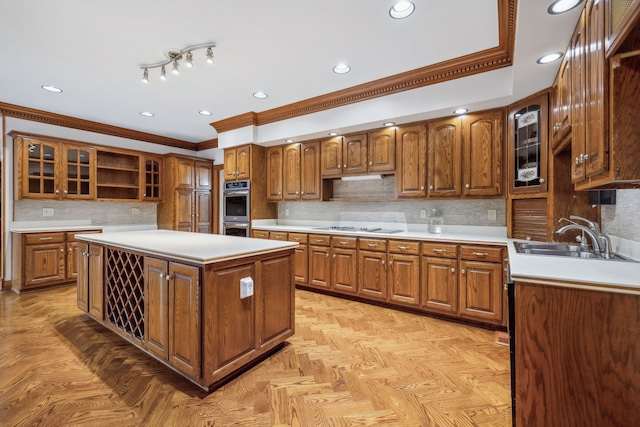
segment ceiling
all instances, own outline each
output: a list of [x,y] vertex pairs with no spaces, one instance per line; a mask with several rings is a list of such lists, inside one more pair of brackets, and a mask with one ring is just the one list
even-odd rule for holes
[[[210,140],[219,136],[212,125],[250,112],[264,112],[401,74],[496,47],[499,43],[498,6],[511,0],[414,0],[417,9],[409,18],[395,21],[388,13],[395,0],[239,0],[235,2],[211,0],[111,0],[105,3],[82,0],[1,1],[0,6],[0,103],[15,105],[193,143]],[[564,52],[580,12],[580,7],[562,15],[548,15],[547,9],[552,0],[520,0],[516,2],[515,39],[512,66],[389,95],[398,108],[375,113],[376,104],[366,99],[351,106],[340,123],[342,131],[366,125],[367,118],[387,115],[397,122],[447,115],[461,105],[473,110],[505,105],[551,85],[560,63],[538,65],[535,60],[550,51]],[[149,83],[143,83],[140,65],[161,62],[167,52],[210,41],[216,43],[214,64],[205,64],[205,50],[194,51],[194,68],[181,67],[181,75],[167,74],[167,81],[159,80],[159,69],[149,69]],[[323,132],[334,126],[333,121],[315,111],[304,118],[311,132]],[[341,62],[348,64],[352,71],[341,75],[332,72],[333,66]],[[64,90],[59,94],[43,91],[41,85],[53,85]],[[282,129],[261,140],[280,139],[288,131]],[[304,126],[291,126],[292,136],[304,134]],[[256,99],[251,95],[258,90],[268,94],[267,99]],[[154,118],[140,115],[142,111],[154,112]],[[211,111],[211,117],[198,114],[202,109]]]

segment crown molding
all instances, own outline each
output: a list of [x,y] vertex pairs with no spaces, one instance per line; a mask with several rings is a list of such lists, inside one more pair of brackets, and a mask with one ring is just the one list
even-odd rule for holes
[[498,46],[485,50],[370,82],[258,113],[250,112],[211,123],[218,133],[225,132],[252,125],[258,126],[322,111],[371,99],[448,81],[494,70],[512,65],[515,41],[516,12],[517,0],[498,0]]
[[214,148],[218,148],[218,138],[213,138],[215,139],[206,140],[196,143],[196,151],[201,151]]
[[81,130],[134,140],[190,150],[197,150],[197,144],[190,142],[128,129],[64,115],[44,111],[16,105],[4,103],[0,103],[0,113],[5,117],[10,117]]

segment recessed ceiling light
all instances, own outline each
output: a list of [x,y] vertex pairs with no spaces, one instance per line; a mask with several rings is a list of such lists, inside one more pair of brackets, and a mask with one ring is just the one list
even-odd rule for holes
[[204,116],[210,116],[213,114],[210,111],[206,110],[202,110],[198,112],[200,113],[198,114],[200,114]]
[[292,139],[288,139],[284,142],[288,143],[292,143],[295,141]]
[[343,74],[347,73],[351,70],[350,66],[347,65],[343,63],[340,63],[333,68],[333,71],[338,74]]
[[398,1],[389,11],[390,16],[395,19],[402,19],[407,17],[411,15],[415,10],[415,6],[412,2],[408,1]]
[[148,111],[144,111],[139,113],[142,114],[140,115],[147,117],[154,117],[154,114]]
[[42,89],[55,93],[59,93],[63,92],[62,89],[59,88],[51,85],[44,85],[43,84]]
[[395,122],[386,122],[382,124],[384,125],[383,126],[387,127],[394,126],[395,124]]
[[556,0],[549,6],[548,11],[549,14],[560,14],[569,11],[577,6],[582,3],[582,0]]
[[538,65],[539,64],[545,64],[556,61],[557,60],[563,57],[563,53],[559,52],[553,52],[555,53],[548,54],[543,56],[537,60]]
[[453,113],[459,115],[464,114],[468,112],[468,109],[464,108],[459,108],[455,110],[454,109]]
[[265,93],[260,91],[258,92],[253,93],[253,96],[258,99],[264,99],[268,97],[269,96]]
[[327,135],[332,136],[337,136],[338,134],[338,132],[331,132]]

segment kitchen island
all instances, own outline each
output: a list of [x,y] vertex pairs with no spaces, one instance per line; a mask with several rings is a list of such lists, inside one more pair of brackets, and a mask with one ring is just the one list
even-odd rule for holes
[[78,307],[94,319],[151,356],[206,390],[210,390],[249,364],[279,348],[294,332],[294,296],[293,255],[297,243],[163,230],[120,232],[98,234],[79,234]]

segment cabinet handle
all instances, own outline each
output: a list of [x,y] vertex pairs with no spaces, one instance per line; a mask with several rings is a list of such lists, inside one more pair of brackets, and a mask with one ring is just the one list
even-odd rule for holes
[[504,283],[503,288],[506,292],[508,290],[508,286],[509,285],[505,284]]
[[434,253],[438,253],[441,254],[446,252],[446,249],[444,249],[434,248],[433,251]]
[[69,247],[68,250],[69,252],[73,252],[73,248],[71,247]]
[[406,251],[404,250],[409,250],[409,247],[405,246],[398,246],[398,249],[401,250]]
[[281,195],[281,192],[278,192],[278,195]]
[[322,239],[315,239],[315,242],[320,243],[324,242],[323,241]]
[[68,191],[66,190],[64,190],[64,194],[68,194]]
[[451,268],[451,272],[454,273],[455,273],[455,268]]
[[41,237],[38,239],[42,241],[47,240],[51,240],[54,238],[52,237]]
[[304,191],[301,191],[301,195],[305,194],[304,193]]
[[278,235],[277,235],[273,237],[277,240],[281,240],[282,238],[282,236]]
[[297,237],[293,239],[296,241],[301,241],[301,238]]
[[488,253],[480,252],[474,252],[476,251],[472,252],[473,255],[479,257],[484,257],[488,256]]
[[298,195],[299,193],[299,191],[296,191],[295,194]]
[[344,165],[345,169],[347,166],[345,163]]
[[59,190],[55,190],[55,193],[58,194],[61,192]]
[[340,245],[348,245],[349,243],[350,242],[342,241],[338,243],[342,244]]
[[376,243],[367,243],[368,247],[378,247],[378,244]]

